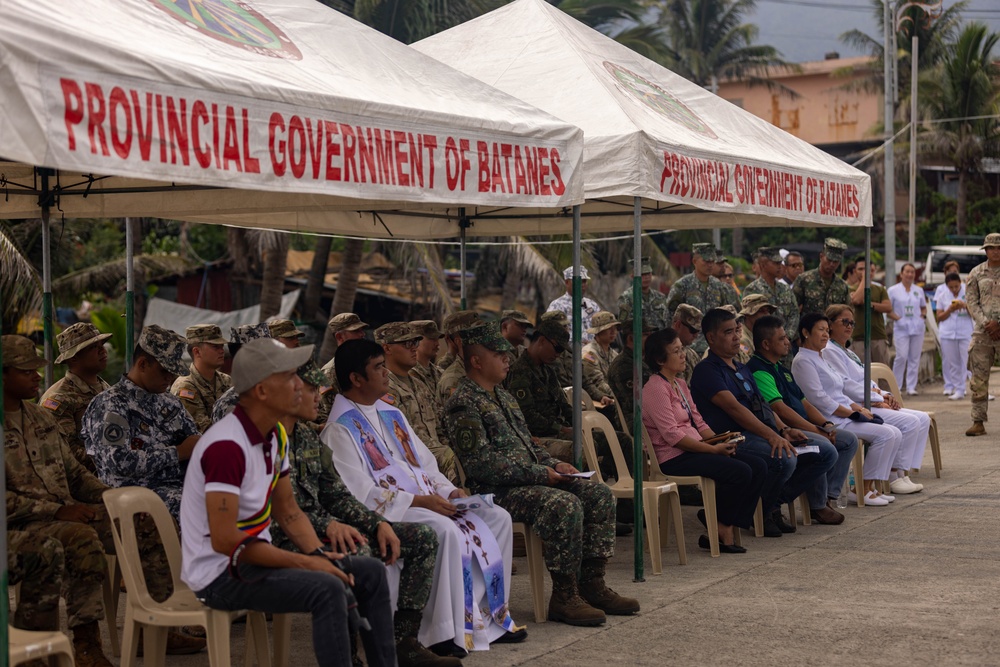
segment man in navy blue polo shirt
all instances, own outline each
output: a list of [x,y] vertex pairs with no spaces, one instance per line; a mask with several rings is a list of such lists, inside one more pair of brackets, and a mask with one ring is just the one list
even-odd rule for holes
[[[818,446],[822,450],[834,450],[833,465],[806,491],[813,521],[820,524],[839,525],[845,517],[831,505],[837,498],[858,445],[857,435],[845,430],[839,430],[807,400],[788,369],[780,361],[790,352],[791,344],[780,317],[765,316],[754,322],[753,337],[755,352],[747,365],[751,372],[759,392],[775,413],[787,424],[802,431],[810,440],[810,444]],[[782,497],[782,501],[795,499]]]
[[798,429],[790,427],[774,413],[758,391],[748,368],[734,359],[740,348],[741,329],[734,314],[724,309],[712,309],[703,317],[702,330],[709,347],[706,358],[697,365],[692,376],[690,388],[700,413],[710,428],[717,433],[740,431],[746,439],[740,447],[765,459],[768,464],[768,474],[761,492],[764,520],[764,534],[769,537],[780,537],[782,533],[795,531],[795,527],[786,523],[781,515],[780,498],[797,498],[835,463],[836,455],[806,454],[799,459],[791,442],[807,441],[806,436]]

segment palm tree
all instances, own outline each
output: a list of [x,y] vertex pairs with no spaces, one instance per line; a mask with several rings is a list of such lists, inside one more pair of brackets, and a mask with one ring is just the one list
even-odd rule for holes
[[42,301],[42,284],[40,275],[33,265],[27,258],[21,246],[13,236],[6,222],[0,222],[0,278],[0,294],[3,302],[0,306],[0,324],[4,333],[14,333],[21,317],[40,312]]
[[919,103],[928,119],[937,120],[925,136],[924,153],[930,157],[944,159],[953,165],[958,173],[958,196],[956,218],[956,234],[964,234],[966,229],[967,191],[970,177],[979,173],[982,159],[987,156],[996,156],[1000,143],[1000,124],[996,117],[1000,109],[1000,69],[994,62],[993,50],[1000,38],[1000,34],[989,32],[985,24],[974,22],[964,28],[953,47],[948,50],[940,65],[919,79]]
[[[361,239],[350,238],[345,240],[341,266],[335,295],[330,314],[331,317],[344,312],[351,312],[353,308],[360,274],[364,243]],[[334,354],[336,350],[336,342],[331,330],[327,326],[319,356],[318,363],[325,364]]]
[[285,280],[289,242],[287,234],[281,232],[256,230],[250,233],[251,239],[256,242],[259,255],[263,257],[261,292],[260,297],[260,320],[265,321],[279,313]]

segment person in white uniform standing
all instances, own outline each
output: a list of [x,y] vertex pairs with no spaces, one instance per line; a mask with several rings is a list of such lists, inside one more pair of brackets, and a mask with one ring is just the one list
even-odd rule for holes
[[944,379],[944,394],[954,401],[965,398],[969,348],[974,327],[966,302],[965,286],[962,282],[959,274],[955,272],[946,274],[945,283],[939,286],[934,294],[942,360],[942,371]]
[[916,273],[914,265],[908,263],[903,266],[900,276],[901,281],[888,289],[890,299],[895,317],[894,333],[894,344],[896,355],[892,369],[899,385],[903,388],[905,380],[905,394],[913,396],[917,395],[918,370],[925,330],[926,298],[921,288],[913,283]]

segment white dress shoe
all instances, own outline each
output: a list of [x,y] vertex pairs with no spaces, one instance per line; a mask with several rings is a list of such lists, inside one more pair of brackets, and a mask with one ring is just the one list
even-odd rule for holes
[[908,390],[905,392],[907,396],[917,396],[919,395],[917,391],[915,390]]
[[874,490],[868,492],[864,497],[864,502],[866,506],[884,506],[889,504],[889,501],[884,498],[884,496],[878,496]]
[[963,393],[960,393],[956,392],[948,397],[948,400],[952,401],[956,401],[963,400],[965,396]]
[[890,488],[893,494],[900,495],[906,495],[920,492],[923,487],[914,483],[906,476],[893,480],[890,484]]
[[994,395],[990,394],[988,396],[988,400],[991,401],[995,400],[996,398]]
[[945,396],[950,396],[955,393],[955,390],[951,389],[945,388],[943,392],[944,397]]
[[895,501],[895,496],[893,495],[883,493],[879,493],[878,497],[881,498],[885,499],[888,503],[891,503]]

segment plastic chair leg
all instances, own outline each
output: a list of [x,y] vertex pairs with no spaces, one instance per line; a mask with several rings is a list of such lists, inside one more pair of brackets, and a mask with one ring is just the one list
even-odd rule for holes
[[802,493],[798,499],[800,510],[803,516],[803,526],[811,526],[811,509],[809,505],[808,497]]
[[[206,634],[209,663],[210,667],[230,667],[230,640],[231,622],[228,612],[209,610],[207,614]],[[248,620],[248,630],[250,630],[249,619]]]
[[247,612],[247,632],[245,654],[245,663],[250,666],[251,647],[256,657],[258,667],[271,667],[272,663],[268,637],[267,623],[264,614],[260,612]]
[[932,415],[930,422],[929,437],[934,465],[935,473],[936,477],[940,479],[942,466],[940,444],[938,426],[935,418]]
[[863,445],[859,444],[852,463],[853,467],[855,482],[855,492],[857,499],[857,507],[864,507],[864,473],[863,464],[864,456]]
[[716,528],[718,524],[718,519],[716,503],[715,483],[712,479],[703,477],[701,483],[701,487],[706,519],[708,537],[710,545],[710,553],[713,558],[720,556],[718,532]]
[[111,648],[115,657],[121,657],[121,645],[117,625],[117,612],[120,593],[121,571],[118,565],[118,558],[114,555],[106,554],[107,568],[107,573],[103,587],[104,604]]
[[662,560],[659,523],[661,519],[659,515],[659,503],[654,489],[654,493],[644,493],[643,509],[647,542],[651,560],[651,568],[654,575],[662,575]]
[[755,537],[764,537],[762,501],[759,500],[754,515],[754,527]]
[[273,617],[272,628],[273,640],[273,667],[289,667],[290,663],[290,651],[292,614],[275,614]]
[[662,511],[665,509],[661,507],[661,511],[664,521],[661,525],[661,545],[666,546],[669,541],[668,523],[672,523],[676,539],[679,562],[680,565],[687,565],[686,549],[679,496],[677,492],[662,494],[661,498],[665,498],[669,513]]
[[126,605],[123,629],[123,636],[121,646],[121,667],[135,667],[137,656],[140,626],[134,621],[133,608],[131,605]]
[[143,633],[144,667],[164,667],[166,651],[168,628],[160,626],[142,625]]

